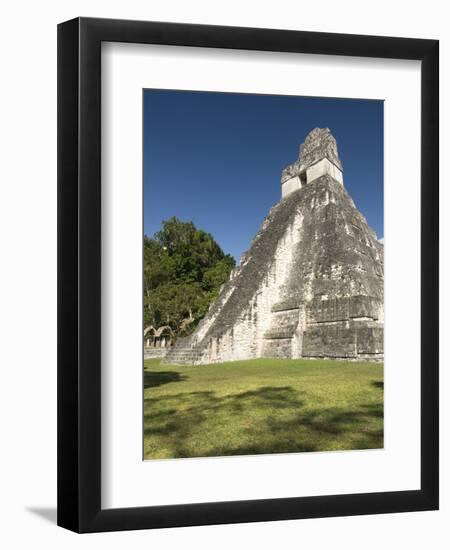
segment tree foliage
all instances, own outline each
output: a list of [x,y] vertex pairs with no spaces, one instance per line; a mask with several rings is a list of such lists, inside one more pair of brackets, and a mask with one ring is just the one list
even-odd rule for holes
[[153,326],[170,325],[176,335],[190,334],[207,312],[210,304],[218,295],[221,285],[226,282],[235,263],[233,257],[225,253],[210,234],[196,228],[192,222],[185,222],[174,217],[162,222],[162,229],[152,237],[144,236],[144,324]]

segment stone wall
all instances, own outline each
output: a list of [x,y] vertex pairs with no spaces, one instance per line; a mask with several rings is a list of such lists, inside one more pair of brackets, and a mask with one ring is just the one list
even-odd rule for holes
[[170,348],[166,347],[144,347],[144,360],[149,359],[164,358],[167,354]]

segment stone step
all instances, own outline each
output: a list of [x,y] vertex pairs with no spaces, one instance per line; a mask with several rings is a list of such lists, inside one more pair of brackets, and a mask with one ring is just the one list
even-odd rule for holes
[[185,338],[180,338],[174,346],[170,350],[164,358],[163,363],[168,364],[192,364],[196,362],[201,356],[201,352],[194,348],[190,337]]
[[277,312],[290,311],[298,309],[302,306],[302,302],[298,299],[294,298],[290,299],[279,302],[274,304],[271,309],[272,312]]
[[283,339],[287,338],[292,339],[294,335],[294,331],[278,329],[276,330],[272,330],[265,332],[263,338],[266,339]]

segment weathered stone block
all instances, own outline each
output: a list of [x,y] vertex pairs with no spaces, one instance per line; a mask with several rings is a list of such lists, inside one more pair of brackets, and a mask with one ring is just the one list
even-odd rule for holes
[[349,328],[333,325],[317,325],[319,326],[308,327],[303,335],[303,357],[320,357],[343,358],[354,358],[357,356],[356,337],[356,329],[353,327]]
[[292,339],[288,338],[289,339],[283,339],[265,340],[263,348],[263,357],[270,358],[284,358],[291,357],[292,351]]
[[375,327],[365,326],[357,327],[357,349],[358,355],[382,355],[384,352],[384,330],[382,326]]
[[341,298],[323,299],[319,297],[313,300],[307,307],[307,322],[312,323],[331,322],[349,320],[349,298]]
[[380,301],[376,299],[369,296],[357,295],[359,296],[353,296],[349,301],[349,318],[369,318],[375,320],[379,318]]

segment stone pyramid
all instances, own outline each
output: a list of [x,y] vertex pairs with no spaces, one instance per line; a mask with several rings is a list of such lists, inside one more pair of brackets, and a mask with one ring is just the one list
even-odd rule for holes
[[383,294],[383,247],[344,187],[342,165],[338,155],[337,144],[329,129],[316,128],[310,132],[301,146],[298,160],[283,170],[281,178],[281,200],[272,207],[250,247],[234,270],[207,314],[190,337],[178,339],[165,358],[164,363],[199,364],[267,357],[292,358],[308,358],[382,359],[384,315]]

